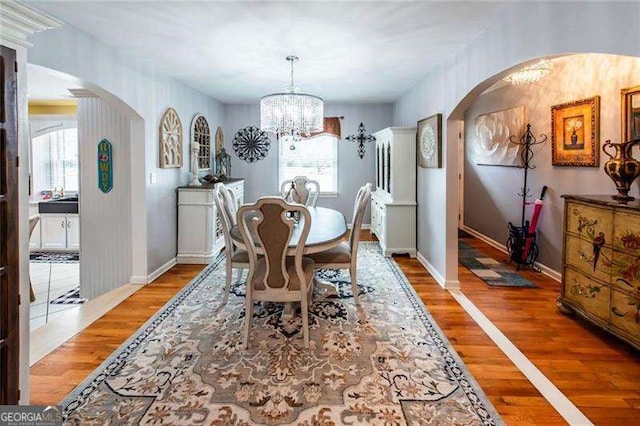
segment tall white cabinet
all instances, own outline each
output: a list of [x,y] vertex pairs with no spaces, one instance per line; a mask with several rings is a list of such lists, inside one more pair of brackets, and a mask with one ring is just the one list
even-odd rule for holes
[[389,256],[395,253],[407,253],[414,258],[416,254],[416,128],[390,127],[373,134],[376,138],[376,187],[371,196],[371,232],[376,235],[384,255]]
[[[212,262],[224,246],[224,238],[222,232],[222,224],[215,205],[214,198],[213,185],[206,184],[199,187],[191,186],[178,187],[178,232],[177,263],[198,264],[207,264]],[[224,183],[235,195],[238,205],[244,204],[244,179],[231,179]]]

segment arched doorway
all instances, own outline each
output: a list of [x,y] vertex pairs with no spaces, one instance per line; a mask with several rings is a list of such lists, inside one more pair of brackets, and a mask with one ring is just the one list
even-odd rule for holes
[[[135,141],[144,140],[144,122],[140,115],[120,99],[94,85],[64,73],[36,65],[28,64],[27,74],[49,77],[59,85],[62,92],[66,92],[65,101],[72,101],[77,111],[73,118],[77,132],[78,184],[77,210],[79,214],[77,235],[80,254],[79,283],[79,297],[91,300],[131,282],[141,265],[137,258],[145,252],[136,249],[136,245],[146,246],[146,241],[134,241],[135,230],[141,226],[137,222],[136,209],[144,208],[144,194],[140,195],[137,191],[144,190],[144,182],[135,184],[143,176],[136,173],[144,159],[138,157],[145,152],[138,150]],[[98,181],[98,143],[106,139],[111,145],[112,187],[101,190]],[[66,233],[67,245],[62,247],[62,252],[74,251],[78,245],[69,245],[69,231],[73,228],[72,215],[62,213],[66,219],[61,227]],[[56,346],[50,345],[37,352],[32,351],[31,363]],[[54,339],[58,345],[71,336],[57,334]],[[40,189],[32,196],[35,203],[41,196]],[[44,250],[51,246],[44,245]]]

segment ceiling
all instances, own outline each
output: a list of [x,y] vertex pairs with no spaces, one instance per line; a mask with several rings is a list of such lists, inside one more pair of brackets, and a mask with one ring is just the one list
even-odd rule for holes
[[284,58],[291,53],[301,57],[295,68],[295,81],[302,91],[323,97],[327,101],[374,102],[392,102],[416,84],[431,70],[458,52],[496,19],[501,8],[509,7],[507,3],[478,1],[474,2],[367,3],[357,2],[322,3],[302,2],[158,2],[39,2],[27,1],[31,5],[89,33],[120,51],[132,60],[171,76],[225,103],[255,102],[264,95],[282,90],[289,82],[289,65]]

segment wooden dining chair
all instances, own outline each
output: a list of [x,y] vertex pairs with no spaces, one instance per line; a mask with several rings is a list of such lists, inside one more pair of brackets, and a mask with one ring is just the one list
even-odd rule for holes
[[[253,318],[254,301],[285,302],[301,302],[302,317],[304,346],[309,347],[309,329],[308,310],[315,270],[313,261],[303,255],[311,224],[311,217],[308,210],[300,204],[290,204],[278,197],[262,197],[255,204],[242,206],[238,212],[238,225],[247,249],[249,260],[249,272],[247,280],[247,286],[244,346],[248,349]],[[288,247],[293,231],[300,233],[294,253]],[[299,212],[300,218],[298,224],[289,215],[290,212]]]
[[292,179],[284,181],[281,186],[281,196],[287,201],[302,204],[308,207],[316,207],[316,206],[320,191],[320,187],[318,182],[310,179],[305,176],[297,176]]
[[343,242],[339,245],[331,249],[321,252],[308,255],[314,260],[316,269],[349,269],[353,296],[356,304],[359,305],[357,282],[357,254],[362,223],[366,206],[369,201],[371,192],[371,184],[368,182],[365,186],[361,187],[356,196],[352,221],[352,225],[348,242]]
[[217,212],[220,216],[225,245],[226,278],[225,293],[223,303],[224,305],[227,301],[230,293],[233,268],[237,268],[238,273],[237,280],[241,279],[243,269],[249,269],[249,263],[248,255],[246,251],[235,246],[230,234],[232,227],[236,225],[237,204],[233,192],[228,189],[223,183],[217,183],[214,187],[214,202],[216,206]]

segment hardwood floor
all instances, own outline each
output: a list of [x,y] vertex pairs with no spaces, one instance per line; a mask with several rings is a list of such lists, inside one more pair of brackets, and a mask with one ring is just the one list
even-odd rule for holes
[[[557,312],[555,301],[559,285],[544,275],[525,271],[524,275],[540,288],[491,288],[463,267],[459,267],[461,289],[504,334],[586,415],[596,424],[608,425],[635,424],[640,418],[640,355],[624,344],[575,318],[565,316]],[[415,259],[399,256],[395,259],[476,380],[508,425],[541,424],[545,425],[566,424],[564,420],[470,317],[448,292],[442,289]],[[203,268],[197,265],[178,265],[153,283],[146,286],[31,368],[31,404],[56,404],[65,396]],[[502,260],[505,255],[478,240],[465,240],[495,259]],[[373,240],[367,230],[362,233],[362,240]]]

